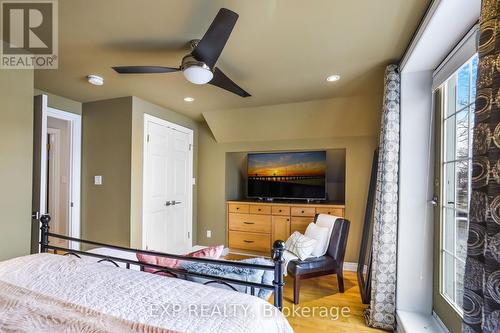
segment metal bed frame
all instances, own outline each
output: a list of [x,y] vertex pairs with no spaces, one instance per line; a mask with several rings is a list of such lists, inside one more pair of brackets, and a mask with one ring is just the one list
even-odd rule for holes
[[[281,311],[283,307],[283,298],[284,276],[283,268],[284,264],[283,254],[285,247],[284,241],[280,240],[275,241],[271,253],[271,258],[275,265],[268,265],[252,264],[240,262],[191,257],[129,248],[101,243],[67,236],[49,232],[49,223],[51,219],[49,215],[42,215],[39,220],[41,225],[40,242],[40,253],[48,253],[50,249],[54,253],[62,252],[66,255],[72,255],[77,257],[86,256],[99,258],[98,262],[107,262],[111,263],[117,267],[120,267],[117,262],[125,264],[125,268],[129,269],[133,266],[138,266],[142,272],[146,268],[155,269],[154,274],[162,273],[177,278],[187,279],[189,276],[208,279],[205,285],[214,284],[222,284],[235,291],[238,291],[230,284],[240,285],[250,287],[250,292],[254,297],[256,288],[271,290],[274,292],[274,306]],[[274,277],[272,285],[245,281],[223,277],[192,272],[179,268],[172,268],[144,263],[139,261],[104,255],[56,246],[50,245],[49,241],[49,237],[65,240],[78,243],[135,253],[158,256],[186,261],[198,262],[222,266],[228,266],[269,271],[274,271]]]

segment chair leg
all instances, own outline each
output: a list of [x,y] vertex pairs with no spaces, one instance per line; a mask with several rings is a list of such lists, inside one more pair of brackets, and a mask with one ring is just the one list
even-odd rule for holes
[[344,293],[344,284],[343,273],[341,269],[337,274],[338,284],[339,292]]
[[294,296],[293,300],[294,304],[298,304],[299,303],[300,285],[300,278],[297,274],[295,277],[294,275]]

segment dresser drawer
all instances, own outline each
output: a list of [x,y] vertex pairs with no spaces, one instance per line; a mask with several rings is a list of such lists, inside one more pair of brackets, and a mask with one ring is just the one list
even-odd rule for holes
[[231,213],[249,213],[249,205],[247,204],[231,203],[229,204],[228,205],[228,212]]
[[249,210],[250,213],[253,214],[271,214],[271,206],[261,205],[250,205]]
[[344,212],[343,208],[319,207],[317,208],[316,209],[316,213],[319,214],[325,214],[332,215],[340,217],[342,217],[344,216]]
[[245,232],[233,231],[229,231],[229,247],[233,249],[238,249],[254,251],[261,252],[271,252],[271,234],[261,234]]
[[272,226],[271,221],[271,215],[244,214],[230,213],[229,216],[229,229],[232,230],[249,232],[264,233],[271,233]]
[[304,234],[309,224],[314,221],[314,218],[310,217],[292,217],[291,219],[290,230],[290,234],[291,234],[295,231],[299,231],[300,233]]
[[272,214],[274,215],[285,216],[289,216],[290,214],[290,207],[288,206],[272,206]]
[[316,211],[314,207],[291,207],[291,215],[294,216],[301,216],[314,217],[316,213]]
[[285,241],[289,238],[290,234],[290,217],[282,216],[273,216],[272,219],[272,226],[273,230],[272,235],[272,241],[281,240]]

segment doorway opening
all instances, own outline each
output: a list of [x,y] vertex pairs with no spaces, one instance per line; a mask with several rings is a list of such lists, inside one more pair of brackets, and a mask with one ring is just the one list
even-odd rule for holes
[[[34,143],[34,158],[33,207],[34,217],[48,213],[51,217],[50,227],[51,232],[77,238],[80,238],[80,198],[81,176],[81,115],[76,114],[49,107],[47,103],[47,95],[35,96]],[[68,247],[74,249],[79,249],[79,243],[58,239],[48,239],[55,246]],[[31,250],[35,252],[37,245]],[[38,236],[38,231],[33,233]]]

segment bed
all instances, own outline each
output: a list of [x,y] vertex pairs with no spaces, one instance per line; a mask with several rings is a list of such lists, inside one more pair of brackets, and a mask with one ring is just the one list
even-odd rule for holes
[[[134,265],[144,268],[144,264],[126,259],[111,257],[102,257],[98,254],[60,248],[48,244],[48,237],[68,237],[50,233],[48,227],[49,218],[42,219],[41,253],[12,259],[0,263],[0,331],[55,332],[63,330],[94,332],[222,332],[294,332],[281,312],[283,280],[282,270],[282,251],[277,247],[273,253],[275,266],[254,265],[162,254],[170,257],[213,264],[234,265],[256,269],[275,269],[275,278],[272,286],[268,286],[194,273],[187,274],[205,278],[217,284],[236,284],[249,285],[253,288],[271,288],[274,292],[274,305],[255,296],[192,282],[177,278],[187,273],[155,266],[158,272],[172,274],[167,276],[130,269]],[[67,240],[89,243],[93,242],[72,238]],[[126,267],[117,267],[116,260],[125,263]],[[60,254],[47,253],[52,250]],[[63,250],[67,255],[61,255]]]

